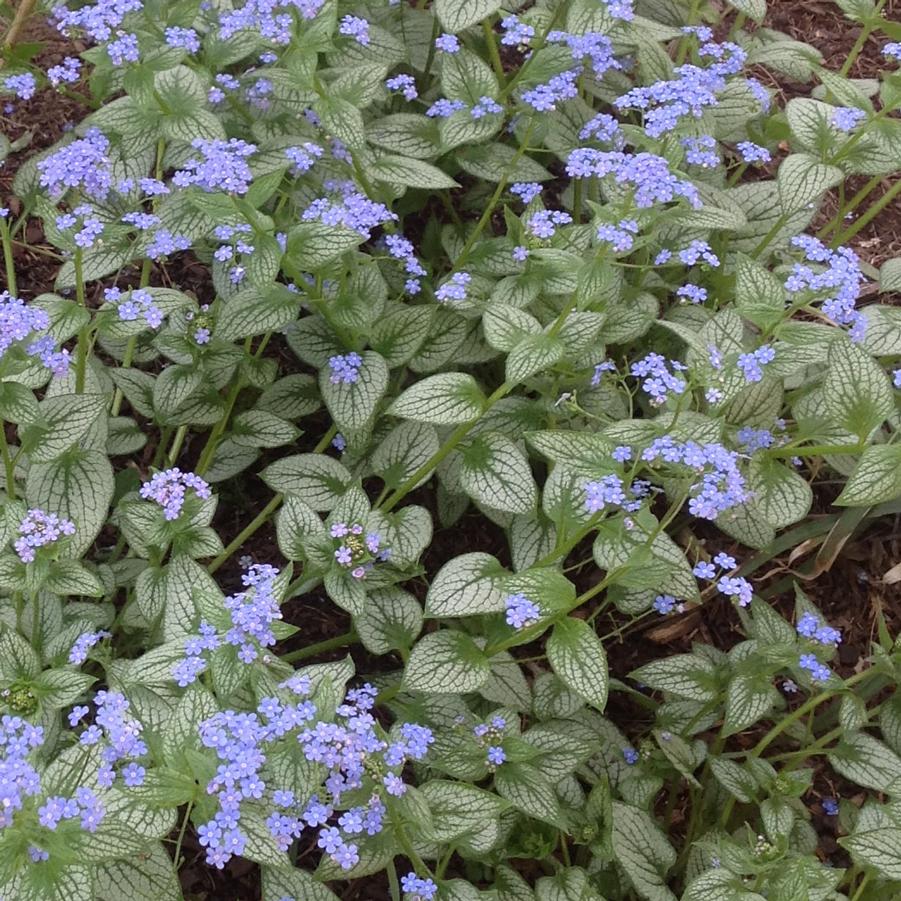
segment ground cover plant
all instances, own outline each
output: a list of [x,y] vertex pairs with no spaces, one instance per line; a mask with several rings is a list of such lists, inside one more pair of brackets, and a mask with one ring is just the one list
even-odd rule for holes
[[[1,84],[8,136],[0,144],[11,179],[0,213],[6,291],[0,297],[0,455],[5,490],[0,525],[0,897],[17,901],[227,898],[398,901],[821,901],[901,896],[901,726],[897,516],[900,512],[901,258],[861,259],[851,245],[901,194],[901,29],[880,0],[840,0],[840,13],[857,37],[837,67],[814,46],[767,27],[765,0],[419,0],[79,0],[45,6],[26,0],[7,12]],[[851,641],[819,586],[860,535],[869,556],[889,562],[865,589],[868,628]],[[74,118],[51,147],[16,125],[18,111],[42,100]],[[35,26],[65,51],[47,65]],[[867,75],[854,75],[863,50],[876,44]]]

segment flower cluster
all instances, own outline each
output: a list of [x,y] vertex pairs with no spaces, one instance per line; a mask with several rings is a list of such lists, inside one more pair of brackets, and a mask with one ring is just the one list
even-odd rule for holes
[[598,226],[596,234],[598,241],[609,243],[615,253],[622,253],[630,251],[634,245],[634,237],[638,234],[639,228],[638,222],[633,219],[623,219],[617,224],[602,224]]
[[866,318],[855,307],[864,279],[858,257],[851,248],[841,247],[834,250],[827,247],[817,238],[807,235],[801,235],[793,238],[791,243],[803,251],[807,262],[816,264],[816,268],[802,263],[795,263],[785,283],[787,291],[794,295],[807,291],[820,296],[823,313],[838,324],[849,328],[851,340],[862,341],[866,328]]
[[315,161],[323,156],[324,152],[323,148],[319,145],[312,142],[304,142],[302,145],[286,148],[284,152],[287,158],[291,161],[292,165],[291,172],[296,176],[309,171],[315,163]]
[[554,210],[540,210],[529,217],[526,223],[526,230],[535,237],[542,240],[548,240],[553,237],[558,226],[572,223],[572,216],[564,211]]
[[818,683],[825,683],[831,678],[832,672],[828,666],[820,662],[814,654],[810,653],[806,653],[801,655],[799,659],[799,667],[809,673],[813,682]]
[[234,138],[228,140],[195,138],[190,145],[200,152],[200,156],[189,159],[185,164],[184,168],[176,172],[172,179],[174,184],[180,187],[195,185],[208,192],[219,190],[239,195],[245,194],[249,188],[253,175],[246,160],[258,151],[256,145]]
[[541,608],[522,593],[509,594],[505,599],[506,620],[507,624],[518,630],[533,625],[538,622],[542,614]]
[[0,359],[14,345],[32,338],[30,342],[24,346],[25,353],[30,356],[39,358],[43,365],[55,375],[60,376],[65,375],[69,366],[69,354],[67,350],[58,351],[55,341],[49,336],[33,337],[33,333],[49,329],[50,319],[46,311],[34,306],[27,306],[24,301],[4,291],[0,296]]
[[[717,590],[725,596],[738,598],[739,605],[745,607],[752,602],[753,588],[749,581],[743,577],[736,577],[723,574],[716,583]],[[721,571],[731,572],[737,568],[737,560],[724,552],[719,552],[714,557],[712,562],[701,561],[693,568],[693,573],[697,578],[712,581],[716,580]]]
[[44,804],[38,808],[38,821],[40,825],[55,832],[62,821],[79,818],[82,830],[92,833],[96,831],[104,817],[105,811],[96,794],[86,787],[82,786],[77,788],[73,798],[66,798],[62,796],[55,796],[47,798]]
[[697,188],[690,182],[674,175],[666,159],[648,152],[633,154],[617,151],[602,151],[591,148],[578,148],[568,156],[566,168],[567,174],[573,178],[605,177],[612,176],[617,183],[630,186],[634,192],[634,202],[637,208],[642,209],[675,201],[679,197],[685,198],[693,208],[700,208],[702,204]]
[[164,313],[155,303],[152,295],[145,289],[132,289],[124,294],[117,286],[105,289],[104,296],[107,301],[116,304],[116,309],[119,319],[123,321],[135,321],[142,317],[149,327],[155,329],[159,328],[164,320]]
[[722,513],[747,501],[750,495],[738,465],[739,455],[717,443],[700,444],[693,441],[678,441],[670,436],[664,436],[653,441],[641,454],[641,460],[652,464],[658,461],[687,466],[700,476],[700,480],[690,486],[691,498],[689,502],[689,510],[692,515],[709,520],[714,520]]
[[329,381],[333,384],[352,384],[358,381],[360,371],[363,361],[361,356],[354,351],[344,355],[335,355],[329,358],[328,362],[330,370]]
[[323,6],[326,0],[249,0],[241,6],[220,13],[219,36],[222,40],[227,40],[239,31],[250,30],[258,32],[261,37],[280,45],[288,45],[292,38],[294,19],[292,12],[296,12],[302,19],[314,19]]
[[210,486],[205,480],[193,473],[181,471],[177,466],[154,474],[149,482],[144,483],[140,490],[140,495],[143,499],[153,501],[163,508],[165,520],[170,521],[178,518],[184,506],[188,490],[192,489],[198,498],[205,500],[211,497]]
[[417,99],[418,93],[413,76],[406,74],[400,74],[387,79],[385,83],[385,88],[392,92],[400,92],[406,100],[411,101]]
[[435,297],[440,302],[452,301],[457,302],[464,301],[467,297],[468,287],[472,278],[469,273],[460,271],[455,273],[435,291]]
[[[102,690],[96,693],[94,721],[80,734],[79,741],[83,746],[103,745],[101,754],[102,762],[96,778],[102,787],[109,787],[114,783],[116,776],[114,767],[119,764],[125,785],[139,785],[143,783],[146,769],[136,761],[148,754],[148,747],[142,738],[143,724],[129,715],[130,703],[125,696],[117,692]],[[73,709],[68,721],[73,728],[89,713],[88,706],[80,706]]]
[[[340,866],[350,870],[360,858],[352,837],[365,833],[373,835],[381,831],[386,810],[380,792],[401,796],[407,788],[398,772],[408,760],[422,760],[433,740],[430,730],[415,723],[402,723],[396,741],[383,740],[371,712],[377,691],[368,684],[349,692],[337,711],[338,723],[314,721],[318,710],[308,698],[310,682],[298,675],[279,687],[291,690],[292,703],[274,697],[264,698],[254,713],[223,711],[199,725],[202,744],[214,751],[221,763],[207,790],[217,798],[218,809],[213,819],[199,828],[200,843],[206,848],[207,862],[221,869],[234,854],[241,854],[247,841],[241,829],[242,801],[267,799],[274,809],[266,824],[278,844],[285,851],[306,827],[319,828],[317,844]],[[262,775],[269,747],[293,732],[307,761],[324,765],[329,774],[323,783],[327,801],[316,795],[301,806],[291,791],[276,789],[271,792]],[[372,791],[367,805],[352,807],[337,816],[337,825],[329,825],[344,794],[362,788],[369,779]]]
[[390,256],[403,262],[406,273],[409,277],[405,283],[405,291],[412,295],[418,294],[421,290],[420,278],[427,274],[426,270],[417,257],[412,242],[398,234],[390,234],[385,236],[384,240],[386,248]]
[[428,878],[420,878],[413,871],[401,877],[400,883],[401,887],[406,896],[406,901],[433,901],[437,895],[438,887],[432,879]]
[[343,567],[350,569],[352,578],[359,580],[365,578],[366,574],[372,570],[376,562],[383,562],[390,559],[390,549],[383,547],[381,536],[373,532],[367,533],[363,525],[356,523],[337,522],[330,527],[330,536],[341,542],[334,552],[335,561]]
[[40,185],[48,190],[51,196],[58,199],[71,189],[79,189],[93,199],[104,200],[110,192],[113,184],[112,164],[108,154],[110,142],[97,128],[91,128],[84,136],[63,146],[37,163]]
[[725,89],[727,76],[736,74],[743,68],[746,52],[732,42],[717,44],[710,41],[711,33],[707,28],[699,37],[707,42],[700,47],[699,56],[715,60],[707,68],[687,63],[674,69],[675,79],[658,81],[648,86],[635,87],[615,100],[616,108],[641,110],[644,114],[644,127],[647,134],[655,138],[674,130],[685,117],[700,118],[706,109],[717,104],[717,94]]
[[737,365],[748,383],[760,382],[763,377],[763,366],[775,360],[775,350],[769,345],[764,345],[752,352],[739,355]]
[[303,213],[301,217],[304,221],[320,221],[327,225],[339,225],[357,231],[366,239],[370,238],[372,229],[393,221],[398,217],[383,204],[373,201],[356,189],[354,183],[348,182],[334,185],[338,193],[338,199],[320,198],[312,202]]
[[13,92],[18,97],[23,100],[29,100],[34,96],[37,85],[34,75],[30,73],[24,73],[7,76],[4,80],[4,87],[9,91]]
[[486,764],[490,770],[494,770],[506,761],[506,753],[502,746],[503,738],[507,723],[503,717],[496,716],[487,722],[477,724],[472,731],[479,744],[486,749]]
[[676,395],[680,395],[684,393],[687,387],[687,381],[674,373],[687,371],[687,367],[679,361],[673,360],[668,361],[660,354],[653,352],[642,359],[632,364],[630,368],[631,375],[642,380],[641,384],[642,390],[650,396],[652,405],[659,406],[666,402],[670,392]]
[[556,30],[550,32],[547,37],[547,42],[551,44],[563,44],[568,47],[574,60],[579,63],[590,67],[594,77],[600,79],[609,71],[623,69],[622,65],[615,57],[613,45],[609,37],[597,32],[590,32],[583,34],[573,34],[562,31]]
[[577,71],[567,71],[553,77],[547,82],[539,85],[522,93],[521,97],[524,102],[538,112],[545,112],[555,110],[558,103],[575,98],[578,94],[578,87],[577,83],[578,75]]
[[814,613],[806,612],[797,620],[796,630],[800,636],[810,639],[818,643],[828,646],[834,646],[840,643],[842,637],[840,631],[830,626]]
[[99,630],[95,632],[87,632],[80,635],[71,648],[68,657],[68,663],[72,665],[79,666],[85,662],[91,649],[104,639],[113,637],[111,633],[105,630]]
[[39,775],[28,759],[31,753],[44,743],[44,733],[42,728],[31,724],[17,716],[3,715],[0,719],[0,830],[12,825],[15,812],[22,809],[25,799],[38,795],[41,790]]
[[65,536],[69,536],[75,534],[75,524],[69,520],[39,509],[30,509],[20,523],[18,529],[18,536],[14,542],[14,548],[22,562],[27,563],[34,561],[36,549],[53,543]]

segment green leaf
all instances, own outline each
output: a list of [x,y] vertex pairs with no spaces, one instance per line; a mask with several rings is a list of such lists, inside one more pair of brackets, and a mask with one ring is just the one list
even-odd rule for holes
[[728,0],[729,5],[752,20],[758,23],[762,23],[765,17],[767,9],[767,5],[766,0]]
[[425,116],[406,113],[398,113],[383,117],[367,125],[367,138],[371,144],[387,149],[408,159],[412,157],[417,159],[435,157],[439,150],[438,124],[432,119]]
[[327,265],[348,251],[353,249],[363,242],[364,238],[359,232],[343,226],[329,225],[316,221],[307,221],[296,224],[288,234],[287,255],[291,263],[299,269],[305,271],[315,271]]
[[726,711],[724,726],[724,735],[731,735],[741,731],[754,724],[772,710],[778,701],[778,697],[768,677],[748,674],[738,674],[730,681],[727,692]]
[[833,503],[840,506],[868,506],[893,500],[901,494],[901,445],[877,445],[866,448],[838,498]]
[[463,449],[460,477],[460,484],[464,491],[474,499],[495,509],[511,513],[528,514],[534,510],[538,500],[538,492],[527,458],[514,441],[496,432],[488,432],[477,437]]
[[338,897],[312,875],[297,867],[289,866],[278,867],[265,865],[261,867],[262,877],[262,901],[282,901],[286,898],[294,898],[299,901],[339,901]]
[[525,763],[508,762],[500,766],[495,774],[495,786],[499,794],[528,816],[561,828],[566,828],[566,819],[551,783],[537,768]]
[[829,761],[836,771],[856,784],[878,791],[884,791],[887,787],[901,778],[901,758],[886,745],[865,732],[853,732],[844,736],[836,747],[828,753]]
[[562,359],[566,351],[566,345],[560,337],[543,334],[524,337],[509,353],[506,364],[506,381],[513,383],[519,383],[551,367]]
[[363,644],[372,654],[386,654],[395,649],[406,649],[410,647],[422,628],[423,613],[419,603],[413,595],[398,588],[393,587],[368,592],[367,600],[362,613],[355,618],[355,627]]
[[377,159],[374,163],[367,167],[367,176],[372,179],[416,188],[437,190],[458,187],[458,183],[439,168],[423,161],[391,154],[385,154]]
[[419,641],[413,649],[404,674],[403,685],[405,689],[433,693],[464,693],[476,691],[483,686],[490,676],[490,665],[488,659],[468,635],[454,630],[446,629],[428,635]]
[[75,703],[96,680],[90,675],[68,669],[50,669],[42,672],[34,682],[33,687],[45,709],[60,709]]
[[880,270],[879,288],[880,292],[896,292],[901,291],[901,257],[896,257],[883,263]]
[[500,8],[502,0],[435,0],[435,11],[444,29],[449,32],[456,33],[477,23],[484,18],[492,14]]
[[590,625],[584,621],[569,617],[555,625],[547,644],[547,655],[553,670],[566,686],[602,712],[606,704],[608,691],[608,672],[606,656],[602,643]]
[[424,784],[420,790],[431,810],[431,827],[428,831],[428,840],[441,843],[449,843],[491,828],[507,805],[493,793],[462,782],[454,782],[442,780],[433,780]]
[[804,518],[810,510],[813,499],[813,492],[804,478],[778,461],[755,454],[750,464],[748,476],[748,486],[753,496],[753,507],[760,511],[768,522],[776,529],[783,528]]
[[871,801],[862,808],[851,835],[839,840],[840,844],[849,850],[855,861],[875,868],[883,878],[895,881],[901,881],[901,826],[885,812],[883,808]]
[[498,182],[504,179],[509,182],[516,181],[533,181],[540,182],[548,180],[553,177],[549,171],[526,155],[518,155],[514,149],[505,144],[493,143],[485,146],[469,146],[464,150],[458,151],[456,155],[461,168],[473,176],[492,182]]
[[26,481],[26,498],[31,506],[53,512],[72,521],[76,527],[75,533],[67,539],[72,556],[79,556],[90,547],[105,522],[115,487],[113,470],[105,454],[92,450],[73,449],[50,463],[33,463],[29,469]]
[[326,511],[332,508],[351,482],[351,474],[339,461],[322,454],[300,454],[286,457],[279,460],[262,471],[261,476],[268,486],[275,491],[287,494],[296,494],[315,511]]
[[198,393],[205,381],[205,375],[202,369],[193,364],[168,365],[160,374],[154,383],[153,392],[153,406],[164,419],[172,415],[196,393]]
[[172,861],[160,842],[152,842],[145,845],[139,854],[127,859],[106,864],[96,869],[94,885],[95,901],[121,901],[126,898],[130,901],[181,901],[182,895]]
[[349,384],[331,382],[330,370],[320,370],[319,384],[322,397],[336,425],[347,433],[362,430],[373,417],[380,401],[386,392],[389,376],[388,368],[380,354],[373,351],[366,351],[362,356],[363,361],[356,381]]
[[434,618],[451,617],[500,612],[504,610],[504,594],[499,581],[505,573],[497,559],[488,554],[477,552],[455,557],[443,566],[434,577],[426,597],[426,616]]
[[316,106],[316,110],[321,119],[322,128],[353,150],[363,149],[366,142],[366,135],[364,121],[360,110],[353,103],[340,97],[334,96],[321,97]]
[[718,695],[718,682],[714,665],[706,658],[696,654],[680,654],[657,660],[640,667],[631,674],[632,678],[652,688],[664,691],[683,699],[705,703],[714,701]]
[[40,421],[26,428],[23,434],[23,445],[33,462],[46,463],[58,457],[83,437],[106,408],[107,397],[97,394],[65,394],[45,398],[39,405]]
[[254,448],[260,447],[267,448],[279,447],[293,442],[301,433],[292,423],[270,412],[254,409],[237,415],[232,425],[231,438],[238,445]]
[[676,897],[667,887],[666,873],[676,863],[676,855],[665,836],[648,813],[630,805],[613,802],[613,847],[615,855],[638,894],[648,901],[676,901]]
[[868,354],[849,341],[834,341],[829,350],[829,367],[823,388],[824,403],[838,425],[865,441],[870,435],[894,411],[894,402],[891,385],[885,372]]
[[216,337],[226,341],[230,341],[262,334],[269,331],[278,331],[297,319],[301,301],[298,295],[289,291],[282,285],[275,285],[265,291],[255,287],[250,287],[235,294],[228,299],[217,315],[215,329]]
[[741,254],[736,264],[736,309],[744,317],[763,329],[778,324],[783,317],[786,305],[786,293],[782,282],[761,264]]
[[[373,471],[382,478],[386,486],[393,489],[403,484],[409,479],[439,451],[440,445],[437,433],[434,427],[425,423],[409,422],[402,422],[391,431],[372,453],[371,462]],[[430,472],[423,476],[423,482],[429,478]]]
[[471,375],[456,372],[433,375],[417,382],[405,390],[394,402],[388,410],[389,414],[405,419],[440,425],[464,423],[478,418],[482,411],[485,399],[480,388]]
[[783,214],[788,214],[805,207],[809,204],[818,201],[827,190],[844,180],[844,173],[838,167],[822,164],[815,157],[802,153],[788,155],[780,164],[777,175],[777,182]]

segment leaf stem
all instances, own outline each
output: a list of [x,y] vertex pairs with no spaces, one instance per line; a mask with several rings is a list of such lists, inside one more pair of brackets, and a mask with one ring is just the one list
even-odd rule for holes
[[12,296],[17,296],[17,284],[11,237],[7,218],[3,217],[0,220],[0,238],[2,241],[5,271],[6,275],[7,289]]
[[[90,330],[90,322],[79,330],[76,357],[76,378],[75,393],[80,394],[84,392]],[[76,285],[76,298],[79,305],[82,309],[86,309],[85,289],[83,271],[83,251],[79,246],[74,253],[74,265]]]
[[309,659],[325,652],[345,647],[354,644],[358,639],[358,633],[353,629],[345,633],[304,647],[280,656],[281,661],[292,663]]

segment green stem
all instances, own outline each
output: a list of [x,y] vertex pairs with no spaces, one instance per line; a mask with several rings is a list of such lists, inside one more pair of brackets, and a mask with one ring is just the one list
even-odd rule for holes
[[442,447],[417,469],[410,478],[394,491],[380,508],[382,512],[388,512],[392,509],[414,488],[426,477],[451,453],[476,425],[484,414],[499,400],[511,391],[516,384],[511,382],[504,382],[486,401],[485,405],[479,417],[461,424],[456,427]]
[[[14,46],[20,33],[28,19],[32,14],[37,4],[37,0],[20,0],[17,10],[3,41],[3,46],[4,50],[8,49]],[[5,64],[5,60],[0,57],[0,69]]]
[[854,211],[861,202],[881,183],[883,176],[878,175],[872,177],[852,198],[839,208],[835,216],[826,223],[817,233],[817,238],[826,238],[830,232],[839,230],[844,219],[849,213]]
[[195,468],[195,473],[202,476],[211,464],[220,440],[227,426],[238,396],[244,385],[242,376],[236,371],[233,383],[226,400],[225,411],[212,430]]
[[17,284],[10,232],[8,223],[6,218],[0,218],[0,238],[2,242],[7,285],[7,289],[11,295],[16,296],[17,292]]
[[847,242],[856,235],[887,207],[901,191],[901,179],[899,179],[882,196],[877,202],[872,205],[846,230],[834,238],[830,244],[833,249]]
[[458,270],[464,265],[474,245],[490,220],[512,174],[520,159],[526,151],[534,123],[532,120],[528,126],[522,141],[500,179],[492,195],[475,228],[469,237],[459,255],[454,261],[454,268]]
[[[770,744],[791,726],[821,704],[832,699],[843,691],[869,678],[875,673],[879,672],[874,666],[856,674],[845,680],[840,688],[829,689],[808,699],[805,703],[776,723],[748,753],[748,757],[759,758]],[[725,828],[735,803],[734,797],[730,797],[725,804],[720,819],[720,825]]]
[[869,882],[871,874],[869,873],[865,873],[857,889],[851,899],[851,901],[859,901],[863,898],[863,894]]
[[0,454],[3,462],[5,475],[6,489],[7,494],[10,499],[16,499],[16,494],[15,480],[14,473],[15,469],[14,464],[9,452],[9,448],[5,431],[5,422],[0,419]]
[[[90,323],[79,330],[76,358],[76,378],[75,393],[80,394],[84,392],[90,330]],[[79,305],[82,309],[86,309],[85,288],[84,284],[83,269],[82,248],[77,248],[74,255],[74,263],[76,286],[76,298]]]
[[866,42],[873,31],[875,26],[875,21],[879,16],[885,4],[886,0],[878,0],[872,12],[868,18],[869,19],[864,25],[855,43],[838,73],[840,77],[846,77],[863,49]]
[[[267,523],[283,502],[284,494],[277,493],[260,512],[226,547],[223,552],[212,561],[206,569],[211,574],[218,570],[237,549],[263,526]],[[313,450],[313,453],[322,453],[329,444],[336,433],[338,429],[333,425],[323,436]]]
[[401,901],[402,896],[395,866],[393,859],[388,863],[387,872],[389,883],[389,887],[392,901]]
[[301,648],[283,655],[279,658],[284,662],[293,663],[311,658],[332,650],[339,649],[354,644],[359,637],[354,629],[340,635]]
[[487,18],[482,20],[482,28],[488,51],[495,74],[501,87],[505,84],[505,75],[501,58],[499,52],[494,31],[491,24]]
[[263,509],[225,548],[207,567],[207,571],[211,574],[217,571],[230,557],[238,549],[269,520],[284,500],[284,495],[277,493]]
[[193,799],[188,803],[176,843],[173,859],[173,868],[177,875],[180,863],[181,850],[193,807]]
[[32,619],[30,641],[32,646],[40,658],[42,648],[42,638],[40,624],[40,607],[37,594],[33,594],[30,600],[32,607]]
[[766,452],[767,456],[775,458],[808,457],[831,455],[856,455],[862,453],[864,447],[859,445],[823,445],[793,446],[774,448]]
[[169,466],[173,466],[176,461],[188,429],[188,425],[181,425],[177,430],[169,450],[167,457]]
[[[133,336],[128,339],[123,357],[122,368],[126,369],[131,367],[137,345],[137,336]],[[116,387],[111,407],[111,416],[116,417],[120,412],[124,396],[121,387]]]

